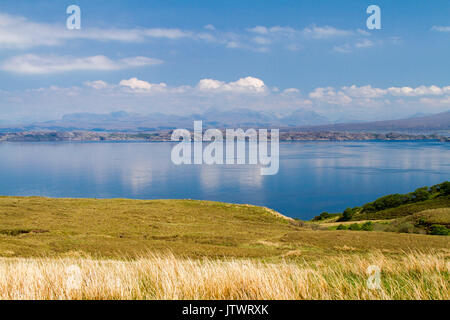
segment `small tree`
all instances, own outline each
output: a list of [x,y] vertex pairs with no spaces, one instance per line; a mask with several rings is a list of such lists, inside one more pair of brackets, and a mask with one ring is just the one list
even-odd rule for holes
[[352,218],[354,213],[352,209],[350,208],[348,208],[344,210],[342,217],[340,220],[341,221],[350,221]]

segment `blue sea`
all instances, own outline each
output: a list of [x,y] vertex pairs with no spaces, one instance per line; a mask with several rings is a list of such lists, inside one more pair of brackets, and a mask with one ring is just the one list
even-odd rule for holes
[[288,216],[304,219],[309,219],[323,212],[340,212],[346,208],[360,205],[387,194],[409,192],[421,186],[430,186],[450,179],[450,144],[430,141],[327,142],[280,142],[280,168],[278,174],[271,176],[261,176],[259,165],[185,165],[177,166],[172,163],[170,156],[173,143],[88,142],[24,143],[0,143],[0,195],[63,197],[70,198],[194,199],[210,200],[237,203],[246,203],[270,207]]

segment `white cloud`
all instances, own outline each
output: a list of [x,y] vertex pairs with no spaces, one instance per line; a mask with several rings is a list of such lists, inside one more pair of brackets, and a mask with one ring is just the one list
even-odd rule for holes
[[355,42],[356,43],[351,44],[347,43],[346,44],[334,46],[333,49],[334,52],[343,53],[350,53],[354,51],[354,49],[362,49],[372,47],[376,44],[374,42],[368,39],[360,39]]
[[301,36],[309,38],[320,39],[332,38],[337,37],[348,36],[354,34],[354,31],[344,30],[329,26],[314,26],[307,27],[303,29],[296,29],[291,27],[285,26],[286,27],[280,26],[267,27],[263,26],[257,26],[253,28],[247,29],[249,32],[256,33],[262,35],[267,35],[286,36],[290,37],[297,36]]
[[33,117],[42,120],[55,119],[66,113],[83,112],[103,113],[120,110],[145,114],[156,112],[170,114],[187,115],[195,113],[200,114],[210,107],[224,111],[239,107],[248,109],[286,114],[304,108],[326,115],[332,119],[355,118],[369,120],[394,117],[399,118],[419,112],[433,113],[448,111],[450,104],[450,86],[438,86],[434,85],[413,87],[406,86],[402,87],[378,88],[371,85],[359,86],[355,85],[345,86],[339,88],[329,87],[316,88],[307,94],[307,100],[296,87],[278,90],[274,87],[268,88],[263,80],[253,77],[244,77],[236,81],[228,82],[212,79],[201,79],[196,86],[185,85],[173,86],[162,83],[154,83],[133,77],[121,81],[117,84],[109,84],[102,80],[84,82],[84,87],[74,87],[64,88],[55,86],[19,91],[0,90],[0,109],[3,119],[17,119]]
[[433,31],[442,32],[450,32],[450,26],[433,26],[432,29]]
[[374,46],[374,44],[371,40],[367,39],[362,39],[364,40],[361,40],[355,43],[355,47],[358,48],[366,48]]
[[248,29],[249,32],[251,32],[265,35],[266,34],[270,33],[269,32],[268,28],[267,28],[263,26],[256,26],[256,27]]
[[216,30],[215,26],[211,24],[207,24],[209,25],[206,25],[203,27],[207,30],[213,31]]
[[173,29],[153,28],[155,29],[150,29],[136,30],[137,33],[147,37],[175,39],[195,37],[195,34],[191,32],[178,29]]
[[357,29],[357,33],[358,33],[365,36],[370,36],[371,34],[371,33],[365,30],[361,29]]
[[0,65],[0,69],[6,71],[14,73],[33,74],[43,74],[63,72],[84,70],[85,71],[93,70],[102,71],[118,70],[135,67],[149,66],[162,63],[161,60],[144,57],[137,57],[114,60],[102,55],[88,57],[78,58],[63,56],[42,56],[31,54],[26,54],[9,58]]
[[406,87],[391,87],[386,90],[392,95],[395,96],[408,96],[412,97],[416,96],[433,95],[442,95],[445,93],[450,93],[450,87],[445,87],[441,88],[437,86],[433,85],[428,87],[426,86],[420,86],[416,88]]
[[109,84],[104,81],[100,80],[95,80],[97,81],[88,81],[84,83],[84,85],[98,90],[107,88]]
[[67,30],[64,24],[58,25],[33,22],[23,17],[5,14],[0,14],[0,47],[5,48],[26,48],[38,46],[50,46],[61,45],[69,40],[78,39],[104,41],[137,42],[143,41],[147,38],[161,38],[173,40],[187,38],[207,40],[205,36],[194,32],[182,30],[174,28],[155,28],[121,29],[115,28],[105,29],[95,28],[83,29],[80,31]]
[[256,43],[262,45],[267,45],[271,43],[271,40],[267,38],[259,36],[258,37],[254,37],[253,40]]
[[435,96],[441,96],[450,94],[450,86],[440,87],[434,85],[428,86],[420,86],[415,88],[409,87],[391,87],[386,89],[373,87],[371,85],[361,86],[351,85],[353,86],[343,86],[340,90],[332,87],[321,88],[317,88],[309,94],[309,97],[318,101],[333,104],[347,104],[355,100],[373,101],[375,99],[387,96],[396,97],[412,97]]
[[331,38],[347,36],[351,35],[354,33],[352,31],[339,29],[329,26],[322,26],[324,27],[316,26],[311,26],[313,27],[308,27],[303,30],[303,34],[309,37],[320,39]]
[[[109,28],[98,28],[92,27],[79,30],[67,30],[64,24],[51,24],[32,21],[23,17],[0,13],[0,48],[23,49],[40,46],[61,46],[69,41],[80,40],[130,42],[143,42],[149,39],[166,39],[171,41],[186,39],[193,41],[201,41],[223,45],[228,48],[251,50],[257,52],[269,52],[268,45],[289,50],[298,50],[300,41],[319,39],[336,39],[348,36],[369,36],[365,33],[361,30],[345,30],[330,26],[318,26],[314,25],[301,29],[297,29],[287,26],[258,26],[237,32],[230,32],[218,30],[211,24],[206,25],[200,30],[184,30],[176,28],[135,28],[131,29]],[[357,45],[368,47],[370,42],[361,40]],[[255,48],[255,44],[262,46]]]
[[197,88],[202,91],[228,92],[245,93],[263,93],[267,91],[267,88],[262,80],[252,77],[247,77],[239,79],[235,82],[228,82],[228,83],[217,80],[211,79],[203,79],[198,82]]
[[282,94],[284,95],[288,95],[299,94],[300,92],[300,90],[296,88],[288,88],[284,90],[283,90]]
[[335,88],[331,87],[327,87],[325,88],[317,88],[312,92],[309,95],[310,98],[320,102],[322,102],[330,104],[337,104],[344,105],[348,104],[352,102],[351,98],[340,91],[336,91]]
[[333,48],[334,53],[335,52],[342,53],[348,53],[352,52],[350,45],[346,44],[338,46],[334,46]]
[[120,81],[119,85],[123,87],[127,87],[133,91],[140,92],[150,91],[153,90],[160,91],[165,90],[167,87],[166,83],[154,84],[135,78],[131,78],[129,79]]
[[349,87],[342,87],[342,91],[347,95],[351,97],[362,98],[377,98],[386,95],[387,91],[388,90],[377,88],[373,88],[373,87],[369,85],[360,87],[355,86],[357,85],[353,85]]

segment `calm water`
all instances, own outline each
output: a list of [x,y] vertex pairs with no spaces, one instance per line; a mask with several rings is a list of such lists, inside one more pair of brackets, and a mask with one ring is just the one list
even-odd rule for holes
[[183,198],[212,200],[268,206],[290,216],[308,219],[324,211],[337,212],[349,207],[363,204],[385,194],[409,192],[420,186],[436,184],[450,179],[450,143],[433,142],[292,142],[280,144],[280,170],[276,176],[261,176],[258,166],[174,166],[170,160],[170,152],[173,144],[167,143],[0,143],[0,195],[32,195],[60,197],[133,198],[139,199]]

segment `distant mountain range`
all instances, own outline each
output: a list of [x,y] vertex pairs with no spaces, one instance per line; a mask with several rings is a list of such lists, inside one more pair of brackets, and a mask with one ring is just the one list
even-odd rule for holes
[[394,131],[417,132],[444,132],[450,130],[450,111],[429,115],[421,115],[417,114],[409,118],[405,119],[367,122],[351,123],[338,123],[303,127],[299,126],[298,130],[307,131],[335,131],[374,132],[390,132]]
[[327,118],[313,111],[298,110],[288,115],[281,116],[273,113],[256,111],[247,109],[236,109],[224,111],[210,109],[201,114],[195,114],[187,116],[169,115],[161,113],[155,113],[144,115],[122,111],[105,114],[83,113],[68,114],[57,120],[12,126],[4,123],[0,124],[0,132],[47,131],[60,131],[64,132],[71,131],[126,132],[157,131],[179,128],[192,128],[194,120],[203,120],[203,128],[280,128],[285,131],[334,131],[339,132],[343,131],[364,132],[393,132],[397,131],[418,132],[442,132],[450,130],[450,111],[431,115],[418,114],[406,119],[366,122],[333,123]]
[[204,128],[210,127],[219,128],[226,128],[231,127],[235,128],[258,127],[284,127],[326,124],[331,122],[326,118],[312,111],[305,111],[299,110],[287,116],[278,116],[272,113],[262,112],[246,109],[236,109],[224,111],[210,109],[202,114],[195,114],[188,116],[169,115],[161,113],[154,113],[147,115],[129,113],[122,111],[106,114],[78,113],[65,115],[61,119],[15,126],[0,125],[0,131],[4,132],[37,131],[47,130],[58,131],[73,131],[77,130],[96,131],[154,131],[181,128],[192,128],[194,120],[202,120]]

